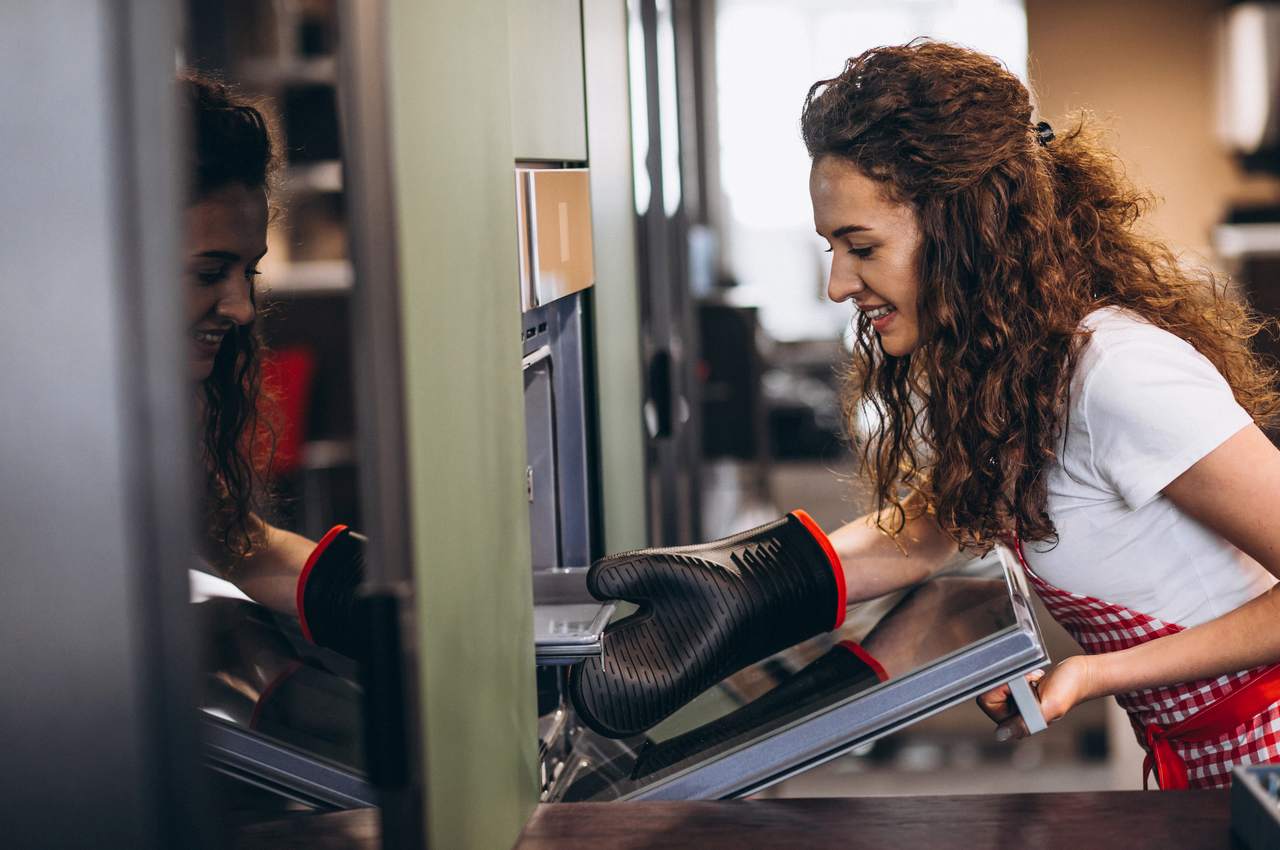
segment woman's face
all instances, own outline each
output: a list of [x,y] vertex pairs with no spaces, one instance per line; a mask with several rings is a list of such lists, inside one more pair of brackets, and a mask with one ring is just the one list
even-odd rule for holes
[[216,356],[228,332],[253,321],[255,312],[251,294],[258,263],[266,252],[267,206],[264,189],[233,184],[212,191],[185,210],[185,257],[186,298],[191,380],[198,382],[210,376]]
[[869,318],[887,354],[901,357],[913,352],[919,345],[918,313],[920,232],[914,209],[886,198],[881,184],[868,177],[854,165],[834,155],[817,158],[811,170],[810,189],[817,233],[829,242],[832,259],[827,296],[836,303],[853,300],[855,307]]

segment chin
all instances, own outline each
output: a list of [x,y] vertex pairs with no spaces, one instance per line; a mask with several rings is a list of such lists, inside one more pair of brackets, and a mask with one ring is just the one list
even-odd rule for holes
[[881,343],[882,349],[886,355],[894,357],[904,357],[909,355],[919,348],[918,339],[903,340],[881,337]]
[[886,340],[882,338],[881,343],[881,347],[885,354],[892,357],[901,357],[909,354],[911,349],[895,343],[894,341]]

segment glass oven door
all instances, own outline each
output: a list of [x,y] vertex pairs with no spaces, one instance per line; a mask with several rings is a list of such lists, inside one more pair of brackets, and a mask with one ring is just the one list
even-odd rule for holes
[[[1002,684],[1015,681],[1049,662],[1021,572],[1002,548],[990,557],[965,564],[906,593],[852,608],[842,629],[806,642],[736,673],[642,736],[621,741],[609,740],[583,728],[577,732],[571,766],[551,791],[552,800],[714,799],[746,796]],[[881,682],[841,654],[863,649],[882,665],[888,678]],[[1033,729],[1037,726],[1038,706],[1025,688],[1019,704]]]

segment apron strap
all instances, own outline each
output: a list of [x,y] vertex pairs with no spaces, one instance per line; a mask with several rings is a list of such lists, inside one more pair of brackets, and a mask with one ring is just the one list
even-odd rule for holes
[[1149,724],[1144,729],[1148,751],[1143,764],[1143,790],[1149,790],[1149,779],[1154,767],[1158,787],[1162,790],[1185,790],[1189,788],[1189,779],[1185,762],[1170,743],[1168,734],[1157,724]]

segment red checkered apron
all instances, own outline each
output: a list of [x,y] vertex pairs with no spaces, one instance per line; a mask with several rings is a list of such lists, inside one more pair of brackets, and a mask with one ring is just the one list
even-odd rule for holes
[[[1229,786],[1232,766],[1280,760],[1280,664],[1171,686],[1144,689],[1117,695],[1117,702],[1126,709],[1139,741],[1148,754],[1144,765],[1144,784],[1153,767],[1160,789],[1212,788]],[[1020,542],[1013,547],[1026,576],[1050,613],[1089,654],[1118,651],[1182,631],[1183,627],[1120,606],[1057,588],[1037,576],[1027,565]]]

